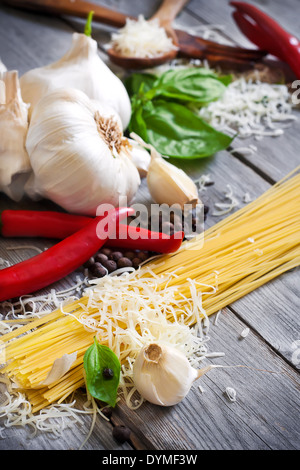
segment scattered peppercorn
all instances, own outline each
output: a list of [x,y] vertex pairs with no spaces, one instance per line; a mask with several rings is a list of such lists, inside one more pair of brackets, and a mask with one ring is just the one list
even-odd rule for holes
[[106,255],[103,253],[97,253],[94,258],[95,261],[100,263],[103,264],[103,262],[107,260],[108,259],[107,255]]
[[[86,262],[83,266],[87,269],[88,275],[98,278],[104,277],[106,274],[111,273],[120,268],[132,268],[137,269],[141,264],[151,257],[160,254],[152,251],[134,250],[123,251],[122,248],[112,248],[102,247],[97,253]],[[178,211],[179,212],[172,211],[170,214],[170,221],[164,221],[161,213],[155,213],[150,216],[148,220],[148,229],[158,231],[171,235],[175,232],[182,230],[187,233],[191,233],[190,222],[192,226],[192,233],[196,232],[199,216],[195,207],[193,208],[189,214],[188,221],[185,221],[184,212]],[[204,221],[205,221],[210,207],[204,203],[203,211]],[[199,230],[202,230],[201,225]]]
[[112,433],[114,438],[121,443],[123,443],[130,439],[131,430],[127,427],[123,425],[118,425],[114,427]]
[[118,268],[131,267],[133,266],[132,262],[129,258],[125,257],[120,257],[122,258],[119,258],[117,262],[117,266]]
[[93,276],[96,277],[103,277],[107,274],[107,270],[101,263],[97,262],[90,267],[90,271]]
[[136,269],[137,269],[141,262],[141,261],[138,257],[134,257],[136,258],[133,258],[132,262],[132,266]]
[[101,413],[107,418],[110,419],[112,415],[112,410],[111,408],[107,406],[108,407],[105,407],[101,409]]
[[116,262],[121,258],[123,257],[123,253],[119,251],[114,251],[116,252],[112,252],[110,256],[110,259],[114,260]]
[[101,253],[105,254],[108,258],[111,253],[113,251],[109,248],[105,248],[105,247],[101,249],[100,252]]
[[103,266],[106,268],[109,273],[111,273],[117,269],[117,265],[115,261],[111,259],[107,259],[107,260],[103,262]]

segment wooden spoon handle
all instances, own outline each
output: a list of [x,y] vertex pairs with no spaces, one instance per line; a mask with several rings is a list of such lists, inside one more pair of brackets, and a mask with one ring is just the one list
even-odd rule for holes
[[126,18],[134,18],[132,17],[93,3],[79,0],[28,0],[5,0],[4,3],[13,6],[33,10],[47,12],[52,14],[69,15],[83,18],[87,18],[90,11],[94,11],[93,20],[112,26],[119,27],[125,26]]
[[171,26],[172,23],[176,17],[186,4],[190,0],[163,0],[162,4],[157,11],[150,19],[155,19],[155,18],[159,19],[160,25],[166,29]]

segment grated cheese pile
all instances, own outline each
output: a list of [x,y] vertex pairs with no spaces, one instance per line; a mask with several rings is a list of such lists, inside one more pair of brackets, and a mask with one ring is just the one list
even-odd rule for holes
[[110,45],[116,51],[125,56],[130,57],[147,58],[156,57],[164,53],[169,52],[177,48],[173,43],[171,38],[168,37],[164,28],[160,27],[158,19],[146,21],[143,15],[139,15],[137,20],[132,20],[127,18],[125,26],[112,35],[112,39]]
[[293,107],[287,86],[265,83],[258,80],[247,80],[243,77],[235,80],[229,84],[221,98],[200,109],[199,114],[202,117],[213,126],[232,135],[238,134],[238,138],[245,138],[253,136],[258,140],[266,136],[275,137],[284,134],[284,127],[291,121],[295,120],[296,116],[292,114]]
[[[132,403],[131,399],[135,392],[132,380],[133,363],[141,348],[147,343],[158,341],[178,348],[184,353],[195,368],[208,354],[207,347],[209,323],[208,318],[202,306],[202,294],[190,279],[190,294],[187,298],[184,294],[177,296],[178,286],[166,286],[163,290],[159,289],[160,285],[177,277],[175,273],[158,276],[146,265],[141,272],[143,277],[138,276],[136,271],[123,273],[122,276],[112,275],[90,281],[93,286],[84,292],[88,297],[87,304],[81,305],[82,311],[76,318],[89,331],[94,331],[98,340],[103,344],[107,344],[119,358],[122,366],[120,385],[120,391],[124,396],[127,406],[132,409],[138,408],[144,400],[140,397]],[[215,289],[215,286],[207,286],[208,289]]]

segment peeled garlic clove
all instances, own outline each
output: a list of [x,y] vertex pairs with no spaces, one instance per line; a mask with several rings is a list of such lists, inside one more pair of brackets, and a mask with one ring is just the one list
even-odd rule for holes
[[165,406],[171,406],[180,402],[188,393],[194,381],[213,367],[213,365],[199,371],[192,367],[186,356],[176,348],[162,344],[152,343],[143,347],[138,354],[133,365],[133,378],[134,384],[138,391],[144,399],[154,404]]
[[25,148],[25,140],[28,128],[28,107],[23,100],[20,91],[18,75],[17,71],[0,72],[0,190],[7,194],[11,198],[16,201],[20,200],[24,193],[24,185],[31,169],[29,158]]
[[29,71],[20,78],[20,82],[23,98],[25,102],[30,103],[30,116],[38,102],[42,98],[49,92],[61,88],[68,87],[77,89],[83,91],[90,98],[109,105],[119,114],[124,130],[130,121],[131,111],[131,105],[129,97],[125,87],[122,82],[108,67],[99,56],[97,42],[84,34],[77,33],[73,33],[71,48],[63,57],[56,62],[44,67],[36,68]]

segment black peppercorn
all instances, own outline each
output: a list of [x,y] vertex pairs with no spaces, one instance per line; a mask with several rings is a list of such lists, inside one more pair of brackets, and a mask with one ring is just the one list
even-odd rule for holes
[[132,267],[132,262],[129,258],[123,257],[121,257],[117,262],[117,267],[119,268],[128,267]]
[[113,378],[114,374],[113,370],[109,368],[104,368],[103,371],[103,376],[105,379],[109,379]]
[[105,407],[101,409],[101,413],[107,418],[110,419],[112,415],[112,410],[111,408],[107,406],[108,407]]
[[99,253],[95,255],[95,261],[100,263],[103,264],[103,262],[107,260],[108,259],[107,255],[106,255],[103,253]]
[[114,427],[112,433],[114,438],[121,443],[123,443],[130,439],[131,430],[127,427],[123,425],[118,425]]
[[139,264],[140,266],[141,261],[138,257],[134,257],[136,258],[133,258],[132,262],[132,266],[135,268],[138,268]]
[[131,260],[135,257],[135,253],[132,251],[127,251],[124,253],[124,257],[125,257]]
[[109,260],[107,260],[103,262],[103,266],[106,268],[109,273],[110,273],[116,270],[117,269],[117,265],[115,261],[113,260],[107,259]]
[[163,222],[162,227],[162,232],[166,234],[170,235],[174,234],[174,225],[170,222]]
[[123,253],[119,251],[114,251],[116,252],[112,252],[110,256],[110,260],[111,259],[117,262],[119,259],[123,257]]
[[95,261],[94,257],[90,257],[84,264],[83,266],[86,268],[90,268],[95,262]]
[[109,248],[107,248],[103,247],[105,248],[101,248],[100,253],[102,253],[106,255],[107,257],[111,254],[112,250]]
[[140,251],[137,255],[137,256],[140,260],[142,262],[147,260],[148,258],[148,253],[143,251]]
[[105,269],[101,263],[97,262],[96,261],[89,269],[90,273],[95,277],[103,277],[107,274],[107,270]]

